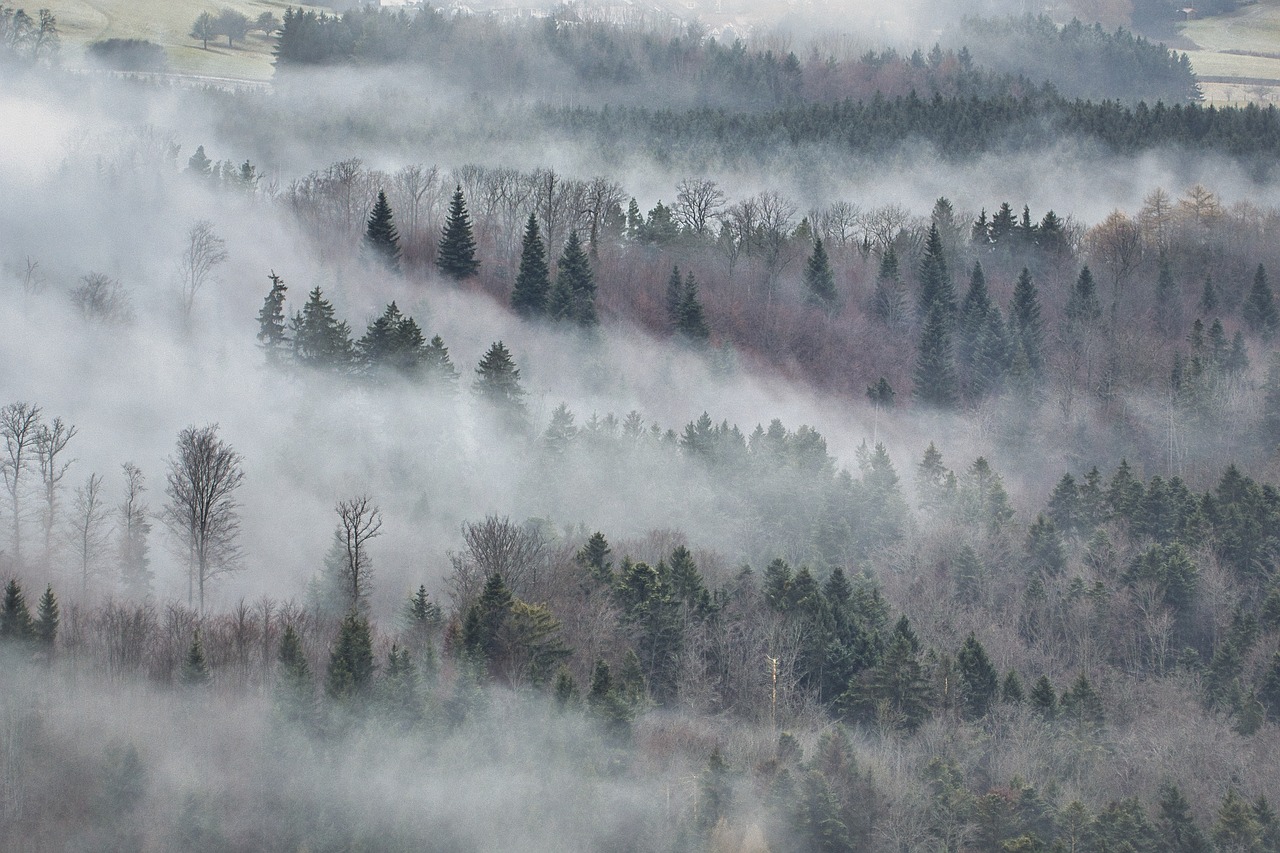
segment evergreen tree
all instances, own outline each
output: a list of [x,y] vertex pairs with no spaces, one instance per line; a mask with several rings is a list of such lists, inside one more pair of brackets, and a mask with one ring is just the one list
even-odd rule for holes
[[257,338],[269,362],[277,363],[283,359],[289,342],[286,332],[286,318],[284,307],[286,288],[281,278],[272,271],[268,275],[272,285],[258,316],[259,328]]
[[180,673],[180,683],[185,687],[200,687],[210,682],[211,676],[204,654],[199,630],[197,629],[194,634],[192,642],[187,651]]
[[1104,722],[1104,712],[1101,697],[1082,671],[1070,688],[1063,692],[1060,703],[1063,716],[1075,721],[1079,728],[1096,731],[1100,730]]
[[10,579],[5,588],[3,601],[0,605],[0,640],[27,640],[35,636],[35,628],[30,615],[29,609],[19,583],[16,579]]
[[1210,315],[1217,309],[1218,305],[1217,289],[1214,284],[1211,276],[1206,276],[1200,299],[1198,305],[1201,312],[1206,315]]
[[279,669],[274,692],[275,712],[290,724],[307,724],[313,721],[315,712],[315,691],[311,670],[301,643],[301,639],[292,624],[287,624],[282,636],[278,656]]
[[1171,334],[1181,326],[1180,298],[1167,254],[1162,249],[1158,259],[1158,271],[1155,294],[1156,316],[1160,329],[1167,334]]
[[365,616],[353,611],[343,619],[336,642],[331,652],[326,681],[326,693],[332,698],[338,700],[350,700],[363,694],[371,684],[374,667],[370,626]]
[[400,270],[401,252],[398,233],[394,224],[392,211],[384,191],[380,189],[374,206],[368,219],[363,246],[368,253],[388,269],[395,272]]
[[47,650],[52,650],[56,641],[60,622],[60,608],[52,588],[49,584],[37,605],[37,619],[34,626],[34,636]]
[[956,354],[958,363],[968,368],[972,366],[978,347],[978,341],[992,308],[985,281],[985,277],[980,263],[975,262],[970,278],[970,283],[960,310],[959,322],[957,328],[957,339]]
[[691,271],[686,278],[678,311],[676,331],[679,336],[690,343],[698,345],[706,344],[710,335],[702,305],[699,299],[699,290],[697,282]]
[[896,394],[886,378],[882,376],[877,382],[869,386],[866,393],[869,400],[876,406],[882,408],[892,408]]
[[435,335],[422,353],[422,370],[425,382],[430,386],[439,389],[443,389],[451,393],[456,391],[459,375],[450,358],[448,350],[440,336]]
[[1010,704],[1021,704],[1026,698],[1022,682],[1016,670],[1010,669],[1006,674],[1001,686],[1001,700]]
[[1010,314],[1010,327],[1027,365],[1031,378],[1038,379],[1043,375],[1044,365],[1043,353],[1044,347],[1044,329],[1038,292],[1028,268],[1023,268],[1016,282]]
[[945,258],[944,247],[936,225],[931,223],[919,272],[920,286],[917,314],[921,319],[929,316],[933,307],[937,306],[948,323],[956,311],[956,300]]
[[501,341],[496,341],[488,350],[476,370],[477,375],[472,386],[473,392],[479,400],[498,412],[507,426],[511,428],[523,428],[527,422],[527,411],[523,400],[526,393],[519,384],[519,371],[509,351]]
[[665,303],[668,322],[673,332],[679,328],[680,311],[684,295],[684,281],[678,266],[673,266],[671,275],[668,280]]
[[971,632],[958,652],[956,660],[960,675],[962,696],[966,713],[971,719],[978,719],[984,716],[995,699],[999,688],[999,677],[984,648]]
[[717,745],[712,751],[699,783],[699,806],[698,823],[703,833],[709,833],[719,821],[727,816],[732,800],[732,786],[729,778],[728,767]]
[[917,362],[914,374],[915,385],[913,393],[916,399],[924,404],[940,408],[954,407],[958,401],[958,385],[952,353],[948,320],[941,305],[935,304],[929,314],[920,339]]
[[612,563],[608,559],[611,549],[603,533],[597,531],[590,536],[586,543],[576,556],[577,561],[585,567],[591,576],[599,582],[606,585],[612,585],[613,579]]
[[1250,805],[1233,787],[1228,789],[1220,805],[1213,831],[1213,840],[1217,850],[1223,853],[1253,853],[1259,849],[1262,838],[1262,829]]
[[971,357],[970,372],[970,390],[975,399],[987,394],[998,394],[1002,389],[1006,374],[1014,366],[1011,354],[1011,342],[999,308],[993,306],[988,314],[977,341],[977,346]]
[[1031,706],[1046,720],[1053,720],[1057,717],[1058,701],[1056,691],[1046,675],[1041,675],[1033,686],[1028,698]]
[[207,178],[211,176],[212,172],[213,163],[206,154],[203,145],[199,145],[194,153],[188,160],[187,172],[202,178]]
[[1029,565],[1032,571],[1054,576],[1061,574],[1066,564],[1066,556],[1062,541],[1054,521],[1040,513],[1029,528],[1026,543]]
[[897,254],[893,246],[889,246],[882,257],[873,295],[872,310],[875,316],[887,326],[894,327],[902,324],[906,309],[906,301],[900,276]]
[[838,296],[835,285],[835,281],[828,257],[821,238],[816,238],[813,251],[806,263],[804,271],[804,281],[806,289],[806,299],[808,303],[817,307],[830,314],[834,314],[838,307]]
[[1273,294],[1268,282],[1264,266],[1259,264],[1255,273],[1252,286],[1244,302],[1242,309],[1243,318],[1251,331],[1265,338],[1270,338],[1280,325],[1280,317],[1275,306]]
[[1159,785],[1159,815],[1156,826],[1158,843],[1161,850],[1170,853],[1211,853],[1212,847],[1197,825],[1191,812],[1190,804],[1173,782],[1167,779]]
[[519,269],[511,297],[512,308],[525,320],[546,315],[551,285],[545,247],[542,240],[536,216],[530,212],[523,238]]
[[476,244],[473,234],[472,224],[467,211],[461,185],[457,185],[453,195],[439,245],[436,264],[441,273],[455,280],[460,281],[478,274],[480,263],[476,256]]
[[291,322],[295,362],[314,368],[343,372],[350,369],[354,359],[354,349],[348,324],[344,321],[337,321],[333,304],[323,298],[320,288],[316,287],[310,293],[302,311],[294,316]]
[[1102,310],[1097,296],[1095,283],[1087,264],[1082,269],[1071,292],[1065,310],[1069,322],[1087,327],[1102,317]]
[[561,307],[559,319],[571,319],[580,326],[588,328],[599,325],[595,304],[596,286],[588,257],[581,245],[578,234],[575,230],[570,232],[558,265],[555,302],[562,302],[566,293],[572,295],[572,308],[566,316]]

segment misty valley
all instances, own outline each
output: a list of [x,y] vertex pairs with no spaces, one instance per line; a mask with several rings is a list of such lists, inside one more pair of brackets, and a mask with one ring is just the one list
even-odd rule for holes
[[0,851],[1182,851],[1280,852],[1280,314],[1272,282],[1280,278],[1280,116],[1262,89],[1245,105],[1209,99],[1165,4],[1069,4],[1028,15],[1024,4],[756,5],[321,8],[251,0],[218,10],[182,3],[137,27],[108,1],[88,26],[78,0],[35,11],[0,5],[0,738]]

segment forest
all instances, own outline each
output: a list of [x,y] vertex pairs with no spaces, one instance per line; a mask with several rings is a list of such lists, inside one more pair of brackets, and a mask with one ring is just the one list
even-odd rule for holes
[[1125,31],[1039,18],[972,20],[942,41],[789,44],[778,32],[724,46],[696,24],[615,22],[580,6],[525,20],[437,11],[284,12],[270,89],[82,71],[58,59],[56,18],[0,7],[1,118],[15,131],[0,138],[0,359],[0,821],[6,850],[1280,851],[1280,498],[1279,203],[1268,162],[1276,141],[1274,108],[1203,106],[1186,58]]

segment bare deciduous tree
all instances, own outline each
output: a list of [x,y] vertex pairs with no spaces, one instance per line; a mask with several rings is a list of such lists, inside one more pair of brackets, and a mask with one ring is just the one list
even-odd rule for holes
[[144,476],[140,469],[132,463],[124,463],[122,467],[125,477],[125,490],[124,499],[119,507],[120,536],[119,541],[119,559],[120,581],[126,595],[137,600],[144,600],[150,594],[152,575],[149,567],[148,546],[147,539],[151,530],[147,505],[143,502],[142,493],[146,490]]
[[335,508],[340,520],[339,527],[335,534],[343,549],[344,559],[342,574],[344,585],[349,594],[352,610],[358,610],[368,593],[373,571],[372,560],[365,547],[369,540],[379,535],[382,524],[381,512],[368,495],[362,495],[340,501]]
[[214,268],[227,260],[228,254],[225,249],[225,241],[215,233],[212,223],[207,220],[198,220],[187,232],[183,253],[179,263],[182,291],[182,302],[185,319],[190,319],[197,293],[212,280]]
[[44,491],[45,505],[43,522],[44,528],[44,558],[47,564],[52,558],[52,533],[56,523],[58,493],[61,480],[74,460],[63,461],[61,457],[71,439],[77,434],[77,428],[73,425],[68,425],[59,417],[55,417],[50,425],[41,425],[37,432],[35,448]]
[[723,209],[726,201],[726,195],[713,180],[706,179],[684,178],[677,186],[677,195],[673,210],[673,216],[679,223],[699,238],[707,236],[710,225]]
[[76,488],[70,538],[79,565],[82,593],[87,597],[90,577],[98,573],[109,543],[110,531],[108,523],[108,509],[103,496],[101,475],[91,474],[83,487]]
[[37,442],[41,427],[41,411],[38,406],[24,402],[15,402],[0,408],[0,433],[5,445],[5,458],[0,466],[10,502],[12,525],[13,560],[15,565],[21,566],[21,544],[22,524],[25,512],[24,504],[26,475],[31,465],[31,455],[36,452]]
[[536,581],[538,568],[546,543],[541,533],[535,528],[516,524],[507,517],[487,516],[481,523],[463,523],[462,531],[466,549],[462,554],[450,553],[454,571],[449,581],[455,601],[461,610],[465,610],[479,595],[488,578],[499,573],[515,595],[523,596]]
[[72,303],[86,321],[108,324],[127,323],[133,319],[133,311],[128,294],[117,280],[98,272],[90,272],[81,278],[81,284],[71,291]]
[[240,523],[234,493],[243,481],[242,457],[217,436],[217,424],[201,428],[189,427],[180,432],[175,455],[169,458],[166,493],[169,499],[164,511],[163,520],[185,549],[189,562],[188,607],[198,594],[199,610],[204,612],[205,588],[209,579],[238,568],[240,552],[236,540]]

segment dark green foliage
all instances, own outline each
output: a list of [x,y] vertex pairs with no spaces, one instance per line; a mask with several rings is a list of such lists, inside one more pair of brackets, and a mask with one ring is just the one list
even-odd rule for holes
[[917,316],[923,319],[930,317],[936,307],[949,325],[956,311],[956,299],[945,257],[944,247],[935,223],[931,223],[919,272],[920,289],[917,307]]
[[338,636],[331,651],[326,678],[325,691],[330,698],[339,701],[350,702],[363,696],[371,685],[375,667],[372,648],[372,640],[369,622],[363,615],[352,611],[342,621]]
[[[412,318],[402,314],[394,301],[386,307],[383,314],[370,323],[364,336],[355,344],[365,375],[374,380],[384,379],[389,376],[400,376],[405,378],[438,380],[441,372],[438,363],[429,366],[429,350],[419,326]],[[443,354],[447,361],[447,349]]]
[[703,307],[699,297],[698,283],[691,271],[686,277],[678,307],[675,323],[675,333],[686,341],[696,345],[704,345],[710,337],[710,331],[706,321]]
[[557,708],[563,712],[577,706],[580,700],[579,690],[576,682],[566,666],[561,665],[556,674],[553,690],[553,695]]
[[891,327],[899,326],[904,322],[906,309],[906,297],[900,276],[897,254],[892,245],[887,247],[881,260],[872,300],[872,312],[884,324]]
[[1269,285],[1264,265],[1259,264],[1255,273],[1252,286],[1243,304],[1242,313],[1245,322],[1251,331],[1267,339],[1273,336],[1280,324],[1280,317],[1275,306],[1273,293]]
[[1001,701],[1011,704],[1020,704],[1026,700],[1026,696],[1021,679],[1015,670],[1009,669],[1001,685]]
[[1199,310],[1206,315],[1211,314],[1217,309],[1219,302],[1218,300],[1217,289],[1214,284],[1211,276],[1206,276],[1201,296],[1198,303]]
[[404,726],[412,726],[422,718],[422,710],[419,673],[410,657],[407,649],[401,649],[394,643],[389,651],[382,681],[379,685],[380,703],[384,713]]
[[0,605],[0,640],[21,641],[32,639],[35,635],[35,626],[32,621],[29,609],[20,585],[16,579],[10,579],[5,588],[3,601]]
[[422,352],[421,362],[423,380],[431,387],[451,393],[456,391],[459,375],[450,358],[448,350],[440,336],[436,334]]
[[1052,720],[1056,718],[1058,710],[1058,699],[1055,689],[1046,675],[1041,675],[1032,688],[1028,697],[1031,707],[1037,711],[1045,720]]
[[1167,546],[1155,545],[1136,557],[1122,579],[1129,584],[1148,582],[1153,583],[1165,603],[1177,613],[1188,613],[1194,602],[1198,578],[1198,570],[1190,555],[1181,544],[1176,543]]
[[1273,352],[1269,361],[1267,376],[1263,392],[1263,409],[1260,427],[1262,440],[1266,449],[1274,453],[1280,446],[1280,352]]
[[1158,258],[1158,271],[1155,292],[1155,304],[1157,324],[1165,334],[1171,334],[1181,327],[1182,322],[1180,306],[1181,298],[1176,285],[1167,253],[1162,250]]
[[1011,345],[1017,355],[1024,359],[1031,379],[1039,379],[1044,373],[1044,328],[1038,290],[1028,269],[1024,268],[1019,275],[1014,291],[1009,322]]
[[680,673],[683,640],[681,603],[676,597],[671,582],[670,570],[663,561],[656,568],[646,563],[623,559],[614,588],[614,600],[620,607],[641,664],[645,680],[655,701],[662,704],[674,697]]
[[892,408],[894,404],[896,394],[886,378],[882,376],[877,382],[867,387],[867,397],[876,407],[885,408]]
[[1066,306],[1066,314],[1069,321],[1080,326],[1088,326],[1101,318],[1102,310],[1097,295],[1093,277],[1087,265],[1082,268],[1073,288]]
[[1060,710],[1063,718],[1074,722],[1078,728],[1090,731],[1099,731],[1106,720],[1101,697],[1082,671],[1069,689],[1063,692],[1060,701]]
[[1190,804],[1173,781],[1165,779],[1159,787],[1159,813],[1156,823],[1157,839],[1160,849],[1169,853],[1210,853],[1212,848],[1204,834],[1196,824],[1192,814]]
[[919,344],[917,362],[914,373],[914,397],[923,404],[938,408],[952,408],[958,403],[958,384],[952,352],[949,327],[950,323],[942,307],[935,305],[928,313]]
[[384,191],[380,188],[378,195],[367,222],[363,245],[366,252],[389,270],[398,272],[400,267],[401,252],[397,230],[393,220],[393,213]]
[[1251,853],[1259,850],[1262,837],[1262,828],[1250,804],[1240,796],[1235,787],[1230,787],[1227,791],[1217,811],[1217,819],[1214,825],[1212,834],[1215,848],[1222,853]]
[[209,177],[212,172],[212,168],[213,164],[204,151],[203,145],[199,145],[194,154],[188,159],[187,173],[202,177]]
[[530,212],[523,238],[519,269],[511,297],[511,306],[522,318],[529,319],[546,315],[551,286],[549,269],[546,257],[546,252],[535,215]]
[[476,244],[470,219],[461,187],[458,184],[452,197],[449,210],[440,240],[436,261],[436,265],[442,274],[457,281],[464,280],[477,274],[481,265],[476,256]]
[[592,577],[599,582],[606,585],[612,585],[614,579],[612,567],[612,562],[608,559],[611,549],[603,533],[598,531],[589,537],[586,543],[576,556],[577,561],[584,566]]
[[299,364],[318,369],[339,372],[345,372],[351,368],[354,358],[354,350],[349,327],[345,321],[337,321],[333,304],[323,298],[320,288],[316,287],[310,293],[302,311],[291,319],[294,359]]
[[1029,528],[1025,546],[1027,551],[1029,569],[1047,575],[1059,575],[1066,566],[1066,556],[1062,541],[1054,522],[1041,513]]
[[706,834],[722,819],[727,817],[732,804],[732,786],[727,766],[718,746],[712,749],[707,766],[699,781],[699,799],[698,822],[700,829]]
[[973,720],[985,716],[991,704],[995,701],[999,687],[999,677],[983,646],[971,632],[955,657],[960,677],[961,696],[966,715]]
[[199,630],[194,633],[192,642],[188,649],[180,671],[179,678],[181,685],[188,688],[195,688],[205,686],[211,679],[211,674],[205,659],[202,642]]
[[527,413],[524,402],[525,392],[519,382],[519,371],[509,351],[501,341],[496,341],[489,349],[478,365],[472,389],[478,400],[494,409],[508,428],[521,429],[527,424]]
[[164,72],[168,65],[165,51],[162,46],[148,40],[131,38],[127,39],[111,38],[90,43],[86,52],[89,59],[96,65],[116,71],[135,72]]
[[1063,535],[1077,536],[1083,533],[1085,528],[1080,490],[1072,474],[1064,474],[1051,495],[1047,509],[1049,518]]
[[1259,684],[1257,698],[1262,704],[1266,717],[1273,722],[1280,721],[1280,650],[1272,655]]
[[1135,853],[1158,853],[1153,841],[1154,832],[1147,819],[1143,805],[1135,797],[1110,803],[1097,815],[1089,833],[1094,850],[1105,851],[1131,851]]
[[880,661],[866,676],[862,686],[851,685],[850,690],[840,701],[857,718],[909,732],[919,727],[928,716],[931,693],[929,682],[918,657],[918,641],[901,621],[889,640]]
[[[552,305],[548,312],[554,319],[571,321],[584,328],[595,327],[599,322],[595,306],[596,286],[589,259],[580,242],[578,234],[576,230],[570,232],[559,261],[555,288],[552,294]],[[566,296],[570,299],[568,305],[564,305]]]
[[272,285],[258,316],[259,328],[257,338],[269,361],[275,363],[280,361],[285,355],[289,341],[286,331],[286,318],[284,307],[286,288],[281,278],[272,271],[268,274]]
[[315,689],[312,674],[299,637],[292,624],[286,626],[281,639],[278,655],[278,672],[274,692],[274,709],[279,718],[292,725],[307,725],[314,721],[316,706]]
[[624,742],[629,739],[632,714],[632,710],[614,686],[609,665],[604,660],[597,660],[594,666],[587,701],[588,708],[594,718],[599,721],[607,735],[616,742]]
[[830,314],[834,314],[838,308],[838,295],[835,285],[835,280],[823,242],[819,237],[814,243],[813,251],[806,263],[804,271],[804,282],[806,290],[806,301],[811,304]]
[[34,625],[34,637],[47,649],[52,650],[55,644],[58,633],[60,621],[60,607],[50,584],[39,600],[37,608],[37,618]]
[[975,262],[970,278],[970,283],[961,307],[957,326],[956,345],[956,361],[967,370],[972,370],[978,350],[979,339],[986,325],[993,306],[989,297],[984,274],[980,263]]

